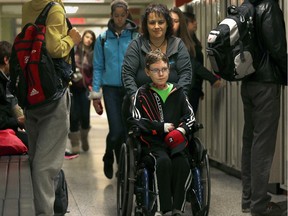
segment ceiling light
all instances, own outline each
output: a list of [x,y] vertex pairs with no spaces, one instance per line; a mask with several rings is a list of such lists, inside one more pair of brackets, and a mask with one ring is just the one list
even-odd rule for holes
[[65,10],[67,14],[74,14],[78,11],[79,7],[77,6],[65,6]]

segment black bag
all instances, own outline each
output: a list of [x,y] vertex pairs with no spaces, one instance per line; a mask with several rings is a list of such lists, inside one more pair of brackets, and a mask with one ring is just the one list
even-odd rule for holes
[[208,42],[206,50],[214,73],[226,80],[231,81],[236,81],[244,79],[247,76],[254,73],[259,63],[258,57],[257,56],[258,50],[254,27],[254,21],[255,7],[247,0],[246,0],[238,7],[233,5],[228,7],[228,15],[216,28],[210,31],[207,42]]
[[68,190],[67,183],[65,177],[64,171],[61,169],[59,173],[55,179],[54,178],[55,194],[54,210],[55,216],[58,215],[58,216],[63,215],[67,212],[68,206]]
[[70,76],[72,73],[70,64],[66,63],[64,59],[52,59],[48,52],[47,52],[45,39],[46,27],[46,21],[50,8],[57,2],[51,2],[47,4],[34,23],[30,23],[26,24],[20,33],[16,37],[13,44],[10,62],[10,77],[11,81],[10,86],[11,93],[17,97],[19,105],[23,108],[38,106],[50,102],[57,94],[59,90],[67,87],[70,80]]

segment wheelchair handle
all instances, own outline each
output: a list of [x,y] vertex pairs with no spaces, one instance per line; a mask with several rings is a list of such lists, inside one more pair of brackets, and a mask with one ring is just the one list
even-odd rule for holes
[[202,123],[195,122],[192,127],[192,132],[194,133],[200,130],[201,129],[205,128],[204,127]]
[[141,132],[139,127],[137,126],[133,126],[129,129],[128,134],[129,135],[140,136],[140,132]]

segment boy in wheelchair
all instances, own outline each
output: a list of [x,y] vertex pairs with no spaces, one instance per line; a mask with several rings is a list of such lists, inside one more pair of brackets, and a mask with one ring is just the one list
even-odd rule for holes
[[156,191],[159,195],[157,198],[157,209],[155,215],[162,215],[167,212],[172,211],[172,216],[178,216],[183,214],[186,200],[186,194],[190,186],[192,180],[192,176],[188,157],[187,146],[188,142],[186,136],[192,133],[192,126],[195,121],[195,119],[192,107],[188,101],[181,86],[167,82],[169,75],[169,61],[167,56],[159,50],[149,52],[146,57],[145,70],[146,74],[151,78],[152,83],[146,84],[139,88],[135,96],[132,107],[132,117],[127,120],[131,126],[137,126],[140,130],[141,135],[140,139],[142,146],[142,152],[144,152],[146,160],[148,156],[153,162],[153,167]]

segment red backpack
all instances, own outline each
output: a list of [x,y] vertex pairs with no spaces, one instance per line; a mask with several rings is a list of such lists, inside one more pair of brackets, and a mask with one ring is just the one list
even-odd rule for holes
[[41,105],[53,100],[53,98],[57,93],[59,89],[67,87],[70,80],[71,71],[71,67],[69,64],[70,70],[55,69],[57,65],[61,65],[65,64],[64,59],[52,59],[46,49],[45,37],[46,27],[45,25],[47,16],[50,9],[56,2],[49,2],[40,14],[34,23],[30,23],[26,24],[20,33],[15,37],[10,60],[10,77],[11,81],[10,86],[11,92],[18,98],[18,102],[21,107],[33,107]]

